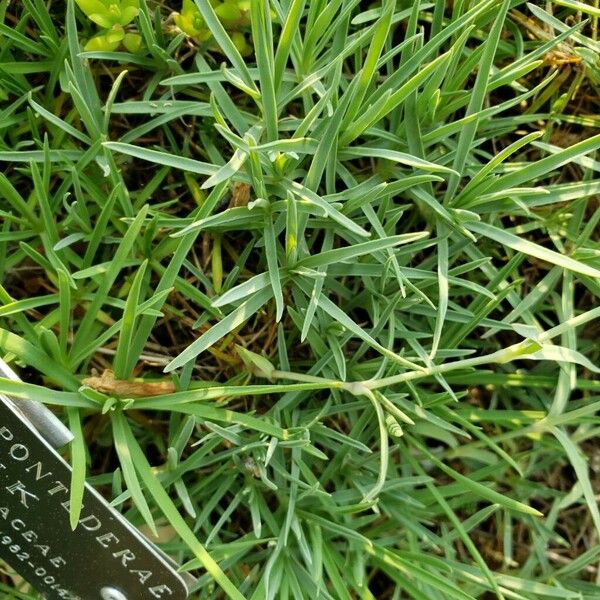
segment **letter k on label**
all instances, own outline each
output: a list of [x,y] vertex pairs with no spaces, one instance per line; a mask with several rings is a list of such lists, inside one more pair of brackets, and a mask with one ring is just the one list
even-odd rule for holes
[[24,484],[20,481],[18,481],[10,486],[6,486],[6,490],[13,495],[20,494],[20,500],[21,504],[27,508],[29,508],[28,499],[39,501],[39,497],[31,492],[27,491]]

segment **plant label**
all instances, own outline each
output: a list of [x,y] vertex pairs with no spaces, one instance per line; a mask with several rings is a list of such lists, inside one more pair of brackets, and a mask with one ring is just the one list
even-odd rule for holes
[[184,600],[188,595],[188,581],[178,573],[174,563],[106,502],[98,492],[86,484],[80,518],[75,530],[71,530],[69,512],[71,468],[18,408],[19,402],[0,395],[0,558],[49,600]]

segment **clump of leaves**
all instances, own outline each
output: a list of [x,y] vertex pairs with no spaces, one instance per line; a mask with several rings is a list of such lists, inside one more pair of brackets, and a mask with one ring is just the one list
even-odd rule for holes
[[91,38],[84,47],[86,51],[116,51],[122,44],[129,52],[136,53],[140,48],[143,39],[138,33],[125,31],[125,27],[133,21],[139,12],[139,0],[75,0],[78,6],[90,20],[102,28],[102,32]]
[[[0,88],[7,93],[0,124],[0,354],[24,375],[22,383],[0,379],[0,392],[48,403],[77,435],[67,455],[73,466],[72,495],[79,494],[86,478],[135,524],[153,532],[164,524],[174,536],[163,548],[199,580],[190,597],[196,600],[546,600],[598,600],[600,432],[600,306],[599,99],[589,72],[600,56],[596,8],[571,0],[531,4],[510,0],[360,2],[356,0],[251,0],[249,15],[253,54],[244,60],[233,39],[246,26],[225,17],[231,2],[199,0],[184,3],[178,24],[200,48],[191,61],[183,32],[168,41],[162,19],[182,2],[140,0],[138,20],[147,56],[81,56],[81,28],[96,27],[73,1],[0,1]],[[11,585],[1,567],[0,597],[40,600],[17,578]],[[131,27],[133,12],[122,13],[99,33]],[[81,506],[70,507],[73,522]]]
[[[244,31],[250,26],[250,0],[226,0],[222,2],[218,0],[211,0],[210,4],[221,23],[230,36],[233,43],[242,56],[249,56],[252,51],[252,45],[248,40]],[[183,0],[181,12],[173,14],[173,20],[179,29],[192,39],[202,43],[211,41],[213,36],[194,0]]]

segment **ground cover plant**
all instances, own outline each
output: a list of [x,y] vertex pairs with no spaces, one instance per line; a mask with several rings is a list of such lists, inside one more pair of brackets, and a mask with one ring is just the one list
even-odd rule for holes
[[[598,2],[559,0],[529,4],[520,0],[390,1],[330,0],[174,1],[132,0],[0,0],[0,350],[24,383],[0,379],[0,392],[47,403],[76,435],[66,455],[73,467],[71,521],[76,525],[83,482],[87,480],[199,580],[192,598],[425,600],[599,598],[600,473],[598,360],[600,171]],[[36,593],[3,567],[0,596],[31,599]]]

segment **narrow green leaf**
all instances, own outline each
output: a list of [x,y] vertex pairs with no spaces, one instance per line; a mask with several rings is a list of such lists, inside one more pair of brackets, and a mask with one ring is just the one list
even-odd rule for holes
[[469,222],[466,225],[469,230],[484,236],[512,249],[534,257],[544,261],[551,265],[555,264],[574,272],[596,278],[600,277],[600,270],[583,263],[568,256],[551,250],[530,241],[521,238],[511,233],[484,222]]

